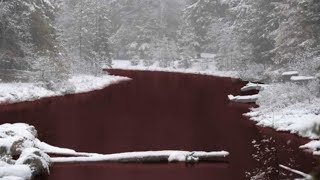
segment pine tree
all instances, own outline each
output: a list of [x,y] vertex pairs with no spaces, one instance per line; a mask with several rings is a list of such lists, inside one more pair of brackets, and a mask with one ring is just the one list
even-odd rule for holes
[[[21,80],[26,80],[26,78],[20,78],[29,74],[22,74],[27,71],[22,71],[20,70],[37,71],[41,71],[44,73],[45,69],[53,68],[50,64],[54,66],[61,63],[55,58],[59,53],[58,44],[56,37],[56,29],[54,25],[56,7],[50,1],[36,0],[29,1],[0,1],[0,6],[1,10],[0,15],[0,56],[2,56],[0,64],[0,69],[5,72],[6,77],[10,72],[14,72],[12,76]],[[50,63],[46,63],[52,58],[56,60]],[[33,73],[30,77],[34,77]]]
[[197,57],[200,58],[201,54],[204,50],[204,46],[208,44],[210,41],[210,39],[208,35],[210,30],[210,27],[216,17],[222,16],[224,12],[225,7],[221,4],[219,0],[191,0],[190,2],[191,4],[184,11],[184,17],[187,21],[187,25],[190,29],[193,35],[191,43],[196,52]]

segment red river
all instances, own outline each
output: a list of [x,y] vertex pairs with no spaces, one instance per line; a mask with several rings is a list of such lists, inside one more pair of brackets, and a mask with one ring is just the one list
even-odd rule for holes
[[317,159],[310,154],[302,151],[298,147],[309,140],[288,134],[276,132],[270,129],[257,127],[254,122],[243,116],[253,105],[228,102],[227,95],[232,94],[241,94],[240,89],[246,83],[239,80],[223,77],[178,73],[118,70],[108,70],[109,74],[131,77],[132,81],[124,81],[109,86],[103,89],[87,93],[47,98],[31,102],[26,102],[8,105],[0,105],[0,123],[7,123],[24,122],[35,126],[41,140],[53,145],[70,148],[83,152],[110,153],[155,150],[186,150],[193,151],[197,150],[212,151],[226,150],[231,153],[225,162],[206,162],[192,165],[159,163],[146,164],[88,163],[64,164],[52,164],[50,177],[40,177],[37,179],[62,180],[103,180],[107,179],[118,180],[213,180],[271,179],[291,179],[295,177],[299,177],[279,168],[279,163],[309,173],[317,166]]

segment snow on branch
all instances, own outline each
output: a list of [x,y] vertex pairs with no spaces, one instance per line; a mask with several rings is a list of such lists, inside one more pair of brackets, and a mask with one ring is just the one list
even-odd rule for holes
[[242,103],[254,103],[258,100],[259,96],[257,93],[256,95],[240,96],[238,96],[228,95],[228,98],[230,101]]
[[258,91],[262,90],[269,85],[259,84],[249,82],[246,86],[242,87],[241,90],[243,92],[253,90],[258,90]]

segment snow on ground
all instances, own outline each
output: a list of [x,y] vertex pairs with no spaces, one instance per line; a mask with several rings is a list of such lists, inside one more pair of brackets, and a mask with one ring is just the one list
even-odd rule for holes
[[299,103],[293,104],[284,108],[269,112],[265,112],[258,108],[246,114],[246,115],[250,116],[252,120],[256,121],[259,126],[267,127],[271,127],[279,131],[286,131],[297,134],[303,137],[307,137],[313,139],[319,138],[319,134],[315,131],[314,127],[320,124],[320,116],[317,112],[319,107],[316,106],[312,104],[303,103]]
[[[251,109],[251,112],[245,114],[258,123],[256,124],[263,127],[270,127],[278,131],[285,131],[296,134],[300,136],[312,139],[320,139],[320,98],[317,97],[317,93],[319,88],[319,82],[311,81],[306,84],[299,84],[292,82],[274,84],[266,86],[260,91],[257,103],[259,107]],[[318,140],[301,147],[304,149],[309,149],[314,152],[315,155],[320,154],[320,144]]]
[[129,80],[129,78],[107,75],[100,76],[84,75],[73,75],[68,81],[63,83],[60,87],[57,87],[49,89],[43,84],[39,83],[0,83],[0,104],[11,103],[15,103],[25,101],[31,101],[39,99],[45,97],[49,97],[62,95],[74,93],[81,93],[88,92],[94,90],[101,89],[109,85],[120,81]]
[[266,127],[271,127],[279,131],[288,131],[299,135],[305,137],[316,139],[320,137],[316,129],[320,126],[320,100],[315,93],[318,91],[318,86],[317,82],[311,82],[307,85],[300,85],[290,82],[286,83],[282,83],[269,85],[264,87],[264,90],[260,91],[259,96],[257,103],[260,107],[252,109],[249,113],[245,114],[258,123],[258,125]]
[[79,76],[74,76],[72,77],[68,80],[70,84],[72,84],[75,88],[75,93],[81,93],[88,92],[93,90],[102,89],[107,86],[111,84],[117,83],[117,82],[126,80],[130,80],[129,78],[117,76],[107,75],[100,76],[84,75],[77,75]]
[[[197,74],[212,75],[224,77],[230,77],[239,78],[239,74],[237,72],[233,71],[221,71],[217,70],[215,63],[213,61],[209,63],[207,62],[202,64],[200,59],[199,62],[194,62],[191,67],[187,69],[183,68],[179,68],[179,67],[176,62],[174,66],[175,67],[168,67],[166,68],[160,67],[158,62],[154,63],[150,66],[144,66],[142,61],[137,65],[131,65],[130,60],[114,60],[113,63],[112,68],[117,69],[122,69],[141,70],[154,71],[175,72],[179,72]],[[215,56],[211,54],[205,54],[203,61],[207,60],[205,58],[212,58]]]
[[[241,89],[242,91],[255,90],[260,90],[259,94],[246,96],[237,96],[229,95],[228,97],[230,101],[242,103],[255,102],[260,106],[256,108],[252,108],[250,112],[245,114],[247,116],[252,120],[257,122],[257,125],[264,127],[270,127],[278,131],[285,131],[312,139],[320,139],[320,98],[317,97],[319,86],[319,82],[315,81],[310,81],[302,85],[298,83],[293,82],[281,83],[269,85],[264,85],[249,83]],[[308,144],[301,147],[301,148],[313,151],[315,155],[320,155],[320,141],[313,141]],[[289,72],[285,74],[298,74],[295,72]],[[305,80],[305,78],[297,78],[301,79]]]
[[47,97],[56,95],[56,93],[52,91],[48,90],[41,86],[36,84],[26,83],[0,83],[0,104],[3,103],[13,103],[23,101],[29,101],[38,99],[42,97]]

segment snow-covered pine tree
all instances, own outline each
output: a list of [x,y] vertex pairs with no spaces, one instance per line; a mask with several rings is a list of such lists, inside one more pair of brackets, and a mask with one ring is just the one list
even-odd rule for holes
[[275,57],[273,59],[275,63],[283,66],[289,64],[290,64],[291,68],[307,72],[315,72],[320,66],[320,61],[319,57],[320,51],[320,39],[319,41],[320,33],[320,23],[319,25],[320,18],[319,14],[320,6],[320,2],[317,0],[305,0],[301,1],[297,0],[291,0],[293,1],[286,0],[288,1],[282,1],[277,3],[277,13],[281,18],[279,22],[279,28],[273,32],[275,43],[275,48],[273,52],[275,53]]
[[112,61],[112,49],[109,41],[111,30],[110,20],[108,19],[109,11],[109,1],[95,0],[94,1],[88,0],[82,0],[78,1],[72,0],[68,0],[63,3],[61,14],[59,17],[59,21],[61,32],[61,38],[68,53],[69,59],[73,59],[72,68],[74,73],[85,73],[92,74],[101,73],[102,65],[109,66],[110,68]]
[[[24,74],[25,72],[32,71],[41,71],[41,74],[47,74],[48,70],[57,72],[63,69],[63,63],[61,59],[57,58],[59,54],[59,45],[56,36],[56,29],[54,24],[56,8],[51,1],[37,0],[31,0],[29,1],[0,1],[0,7],[1,11],[0,14],[0,53],[1,59],[0,66],[1,72],[5,72],[4,74],[6,79],[11,72],[14,79],[10,78],[7,80],[12,80],[16,79],[21,80],[26,80],[26,78],[22,78],[31,73]],[[49,76],[54,77],[61,73],[55,73]],[[30,77],[35,78],[35,74],[30,75]]]
[[222,16],[224,12],[225,7],[220,2],[220,0],[191,0],[189,1],[189,5],[184,11],[184,18],[186,19],[187,25],[186,23],[187,28],[190,28],[192,35],[193,35],[190,43],[193,47],[196,52],[197,59],[201,57],[201,54],[204,50],[204,46],[208,44],[211,41],[209,35],[208,37],[209,30],[210,32],[210,27],[216,17]]

